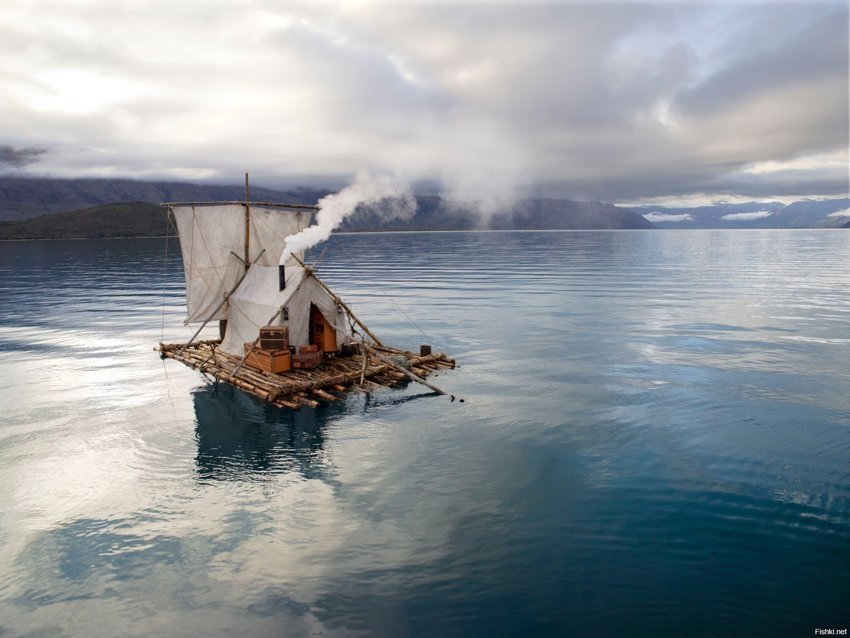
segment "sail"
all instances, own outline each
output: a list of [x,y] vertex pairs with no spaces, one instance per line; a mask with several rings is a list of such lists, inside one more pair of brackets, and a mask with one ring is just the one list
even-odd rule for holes
[[[227,318],[227,304],[216,310],[239,283],[246,272],[245,257],[245,206],[241,204],[221,205],[175,205],[171,207],[179,234],[186,282],[187,323]],[[265,266],[277,266],[285,245],[285,238],[309,225],[309,213],[292,211],[280,208],[249,205],[249,261]]]

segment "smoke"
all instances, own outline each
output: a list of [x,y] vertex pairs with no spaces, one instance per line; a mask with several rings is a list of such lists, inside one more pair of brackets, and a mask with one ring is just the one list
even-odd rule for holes
[[384,221],[396,218],[409,219],[416,213],[416,200],[406,183],[397,177],[386,174],[373,174],[365,170],[360,170],[352,183],[340,191],[322,198],[318,203],[319,209],[315,224],[285,239],[286,244],[280,261],[283,265],[293,252],[305,250],[328,239],[334,229],[338,228],[344,219],[355,213],[360,205],[369,205],[371,211]]
[[443,131],[431,131],[428,137],[442,141],[440,163],[441,198],[445,207],[476,216],[481,227],[487,228],[495,215],[510,213],[520,196],[521,184],[529,167],[530,162],[521,140],[506,126],[472,117],[459,117],[455,120],[445,123]]

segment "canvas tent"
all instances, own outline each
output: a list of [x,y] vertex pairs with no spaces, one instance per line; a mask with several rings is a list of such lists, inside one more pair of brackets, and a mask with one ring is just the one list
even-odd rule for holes
[[172,204],[170,208],[176,223],[181,245],[186,283],[187,324],[227,319],[227,329],[220,349],[237,357],[243,354],[244,344],[256,340],[261,326],[267,325],[274,315],[273,325],[289,326],[291,345],[303,345],[309,341],[311,307],[315,306],[335,331],[338,347],[351,337],[351,330],[345,314],[331,295],[310,276],[300,264],[303,254],[297,253],[286,261],[286,287],[280,291],[278,265],[285,246],[285,238],[309,226],[310,213],[303,210],[290,210],[280,207],[251,204],[246,214],[246,204],[234,203],[225,205],[187,204]]
[[252,266],[236,291],[229,299],[227,331],[220,347],[225,353],[242,356],[244,344],[257,338],[261,326],[267,325],[271,317],[276,315],[271,325],[289,326],[290,344],[297,346],[309,343],[311,306],[315,306],[336,333],[337,346],[341,346],[352,336],[346,313],[333,297],[299,266],[288,266],[285,271],[286,277],[285,289],[279,291],[279,280],[278,267]]

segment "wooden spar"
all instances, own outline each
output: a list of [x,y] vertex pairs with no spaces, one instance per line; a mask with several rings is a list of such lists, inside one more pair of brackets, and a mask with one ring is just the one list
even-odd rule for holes
[[453,402],[456,397],[431,384],[426,381],[421,377],[413,373],[380,354],[366,344],[366,347],[372,351],[373,356],[387,365],[397,370],[413,380],[444,396],[450,396]]
[[327,292],[331,295],[334,299],[346,312],[366,333],[379,347],[384,345],[353,312],[349,306],[337,295],[319,278],[315,274],[298,256],[293,253],[292,256],[305,269],[305,273],[313,277],[316,282]]
[[[236,284],[227,294],[220,304],[206,320],[202,324],[183,347],[181,352],[192,343],[206,325],[220,310],[227,302],[230,296],[238,287],[244,279],[247,274],[248,266],[246,262],[246,270],[245,272]],[[255,264],[264,253],[265,249],[264,248],[254,261]]]
[[247,172],[245,174],[245,231],[244,254],[244,261],[246,272],[249,268],[249,262],[250,258],[249,254],[250,242],[250,208],[249,203],[250,199],[249,192],[249,176]]
[[[276,202],[268,202],[255,201],[250,202],[255,206],[300,210],[318,211],[319,207],[315,205],[301,204],[291,204]],[[244,205],[245,201],[216,201],[214,202],[169,202],[160,204],[160,206],[165,206],[169,207],[176,206],[210,206],[233,205]]]

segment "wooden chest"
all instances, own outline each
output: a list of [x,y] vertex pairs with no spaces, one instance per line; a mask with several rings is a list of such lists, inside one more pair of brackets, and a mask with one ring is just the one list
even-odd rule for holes
[[294,356],[292,360],[295,369],[312,369],[317,367],[322,361],[322,353],[318,351],[314,352],[300,353]]
[[[246,356],[245,365],[250,367],[268,372],[276,373],[280,373],[292,370],[292,358],[289,350],[270,350],[255,348]],[[245,344],[245,352],[250,351],[251,344]]]
[[299,347],[299,354],[308,354],[315,353],[319,351],[319,346],[315,344],[307,344]]
[[260,329],[260,338],[259,347],[264,350],[272,351],[279,350],[285,350],[289,348],[289,334],[288,327],[284,326],[265,326]]

